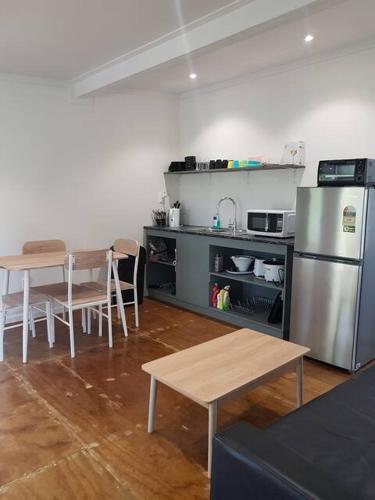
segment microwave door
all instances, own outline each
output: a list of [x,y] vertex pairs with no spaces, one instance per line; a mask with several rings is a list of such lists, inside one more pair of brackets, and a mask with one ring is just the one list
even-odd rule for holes
[[298,188],[297,194],[295,252],[358,260],[362,258],[362,243],[364,214],[366,199],[366,189],[361,187],[320,187],[316,188]]

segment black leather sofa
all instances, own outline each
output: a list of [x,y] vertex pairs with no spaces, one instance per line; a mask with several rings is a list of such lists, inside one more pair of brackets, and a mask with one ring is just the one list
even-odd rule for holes
[[375,499],[375,365],[356,375],[350,380],[303,406],[264,430],[259,430],[243,422],[215,435],[213,447],[213,461],[211,479],[211,500],[251,500],[322,499],[326,500]]

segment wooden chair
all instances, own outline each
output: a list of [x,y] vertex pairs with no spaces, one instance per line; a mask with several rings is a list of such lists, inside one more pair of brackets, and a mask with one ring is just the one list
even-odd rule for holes
[[[59,252],[66,252],[66,245],[64,241],[60,240],[37,240],[33,241],[28,241],[24,243],[22,250],[22,254],[26,255],[42,253]],[[32,336],[35,337],[35,321],[33,315],[32,308],[30,311],[30,328],[32,332]],[[30,287],[39,294],[43,294],[43,286],[36,287]],[[62,265],[62,281],[65,282],[65,269]],[[53,323],[52,325],[52,341],[55,342]],[[64,317],[65,315],[65,311],[63,311]]]
[[[112,251],[104,250],[97,250],[93,251],[86,251],[74,252],[67,255],[65,261],[65,267],[68,271],[68,279],[67,283],[60,283],[48,286],[48,297],[68,311],[68,322],[63,318],[53,313],[53,317],[65,324],[69,327],[71,357],[75,358],[74,334],[73,311],[86,308],[94,311],[99,314],[99,336],[102,336],[102,316],[106,317],[108,321],[108,327],[109,347],[113,348],[112,330],[111,305],[111,280],[112,258]],[[73,275],[75,271],[99,269],[104,267],[106,270],[106,286],[104,291],[99,291],[82,286],[73,284]],[[108,308],[108,314],[103,313],[103,305]],[[99,305],[99,309],[95,308]]]
[[[3,361],[4,357],[4,332],[7,330],[22,327],[22,323],[12,324],[6,327],[6,315],[9,310],[23,307],[23,292],[17,292],[4,295],[1,297],[0,312],[0,361]],[[47,335],[50,348],[53,346],[53,332],[51,308],[50,302],[42,295],[30,290],[29,299],[29,311],[31,312],[33,308],[42,312],[46,316],[36,321],[47,321]],[[35,337],[35,323],[33,320],[32,332]],[[31,323],[31,313],[29,322]],[[45,309],[42,308],[44,304]]]
[[[133,283],[131,283],[120,281],[120,287],[121,291],[133,290],[134,296],[134,300],[129,302],[123,302],[122,295],[117,302],[118,315],[121,317],[124,335],[128,336],[127,326],[125,312],[125,305],[135,305],[135,322],[137,329],[139,326],[138,291],[137,290],[137,277],[139,258],[140,246],[138,241],[129,239],[116,239],[113,245],[113,251],[135,257],[135,262],[133,276]],[[103,291],[105,288],[105,283],[98,281],[95,282],[92,281],[81,283],[81,285],[99,291]],[[115,280],[111,280],[111,293],[116,295],[116,287]],[[114,265],[118,266],[118,260]],[[115,303],[112,307],[116,307]]]
[[[49,345],[52,347],[54,340],[54,325],[52,319],[52,315],[51,304],[43,293],[42,287],[36,287],[40,289],[39,292],[31,287],[29,298],[29,326],[34,338],[36,337],[35,322],[47,321],[47,332]],[[6,326],[6,316],[9,310],[23,307],[23,292],[17,292],[2,296],[0,308],[0,361],[3,361],[3,347],[4,333],[6,330],[16,328],[23,325],[22,323]],[[22,255],[41,253],[65,251],[66,247],[64,242],[60,240],[42,240],[38,241],[29,241],[23,244]],[[33,313],[35,310],[42,313],[43,317],[39,318],[35,321]],[[65,280],[65,272],[63,269],[63,280]]]

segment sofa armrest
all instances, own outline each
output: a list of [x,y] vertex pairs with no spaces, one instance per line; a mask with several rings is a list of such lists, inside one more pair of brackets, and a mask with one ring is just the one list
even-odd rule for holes
[[279,500],[314,499],[328,500],[349,498],[348,494],[343,490],[321,471],[301,457],[269,436],[266,431],[259,430],[246,423],[242,422],[215,436],[213,444],[213,458],[211,478],[211,500],[262,500],[275,499]]

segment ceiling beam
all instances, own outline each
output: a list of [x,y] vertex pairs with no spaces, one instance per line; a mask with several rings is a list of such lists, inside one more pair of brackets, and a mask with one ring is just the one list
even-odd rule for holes
[[167,62],[208,46],[244,31],[252,29],[262,24],[290,13],[300,8],[316,2],[316,0],[254,0],[204,23],[161,41],[154,45],[150,44],[141,51],[121,57],[107,64],[78,77],[73,83],[73,92],[76,97],[86,96],[106,87],[123,81],[127,78]]

